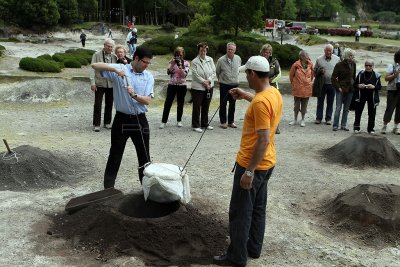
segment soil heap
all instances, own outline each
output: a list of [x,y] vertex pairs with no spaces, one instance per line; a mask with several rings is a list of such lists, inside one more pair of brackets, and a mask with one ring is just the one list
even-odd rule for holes
[[400,153],[386,137],[364,133],[360,134],[355,134],[347,138],[330,148],[322,151],[322,154],[330,161],[351,166],[357,168],[371,167],[376,168],[392,167],[399,168],[400,166]]
[[331,226],[335,227],[339,230],[345,229],[355,234],[367,244],[376,245],[381,242],[396,245],[400,240],[400,186],[391,184],[377,184],[373,185],[367,184],[360,184],[353,188],[339,194],[336,198],[325,205],[324,211],[329,217],[331,221]]
[[212,255],[217,255],[225,251],[227,244],[226,240],[228,232],[226,223],[221,222],[214,214],[203,215],[198,209],[191,205],[182,206],[179,202],[167,203],[158,203],[144,200],[143,192],[129,195],[120,195],[104,202],[93,204],[72,214],[65,213],[53,216],[53,226],[48,232],[55,236],[60,236],[70,241],[72,246],[96,253],[98,259],[105,260],[123,255],[137,256],[147,264],[153,266],[187,266],[191,264],[212,264]]
[[75,157],[64,158],[60,156],[57,156],[50,152],[45,150],[27,145],[23,145],[12,150],[13,153],[3,152],[0,159],[0,190],[23,191],[34,189],[52,188],[63,185],[68,181],[77,177],[71,175],[75,174],[78,169],[78,165],[72,161]]

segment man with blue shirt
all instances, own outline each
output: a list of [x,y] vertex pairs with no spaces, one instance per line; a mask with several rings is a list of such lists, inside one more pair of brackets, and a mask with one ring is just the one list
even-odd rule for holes
[[104,176],[104,188],[114,188],[115,182],[122,158],[127,140],[130,137],[135,147],[138,159],[139,167],[138,169],[140,182],[142,182],[144,165],[150,161],[149,141],[150,137],[150,132],[148,122],[145,113],[148,111],[146,106],[149,105],[154,95],[153,91],[154,83],[154,79],[152,74],[145,69],[151,64],[152,54],[148,49],[139,47],[135,52],[131,64],[117,64],[95,63],[91,65],[93,69],[100,71],[102,76],[112,81],[113,85],[113,93],[116,112],[113,122],[111,133],[111,146]]

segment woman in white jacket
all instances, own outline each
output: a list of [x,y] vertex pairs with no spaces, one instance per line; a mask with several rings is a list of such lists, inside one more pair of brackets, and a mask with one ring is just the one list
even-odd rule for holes
[[192,116],[192,125],[193,131],[201,133],[205,129],[209,130],[213,130],[213,127],[208,124],[208,116],[209,106],[212,98],[214,83],[214,79],[216,76],[216,69],[212,58],[207,55],[208,47],[207,43],[204,42],[197,45],[198,52],[198,56],[193,60],[191,64],[192,78],[192,84],[191,89],[193,105]]

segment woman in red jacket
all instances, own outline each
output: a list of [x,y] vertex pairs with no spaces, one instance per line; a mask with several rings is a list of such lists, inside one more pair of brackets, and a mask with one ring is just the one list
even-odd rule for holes
[[303,127],[306,125],[304,120],[307,109],[309,98],[312,94],[312,82],[314,75],[314,70],[313,65],[311,61],[307,52],[303,50],[299,54],[300,59],[293,64],[290,71],[289,77],[291,84],[292,90],[292,94],[294,97],[294,120],[288,124],[290,125],[294,125],[298,123],[298,113],[301,112],[301,117],[300,126]]

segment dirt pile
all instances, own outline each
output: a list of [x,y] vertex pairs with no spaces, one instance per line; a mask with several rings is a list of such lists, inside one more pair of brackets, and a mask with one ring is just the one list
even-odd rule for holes
[[153,266],[187,266],[191,264],[211,264],[212,256],[224,252],[227,246],[226,239],[228,232],[226,224],[217,219],[215,215],[203,215],[196,207],[189,205],[181,206],[178,202],[162,204],[149,201],[145,202],[142,193],[123,195],[104,202],[95,204],[69,215],[66,213],[53,216],[53,226],[49,229],[49,233],[55,236],[60,236],[70,241],[71,246],[96,253],[98,259],[106,260],[123,255],[137,256],[147,264]]
[[331,227],[341,231],[344,229],[353,233],[365,243],[371,245],[375,245],[382,242],[396,245],[400,240],[400,186],[391,184],[377,184],[373,185],[367,184],[361,184],[357,186],[339,194],[335,199],[327,203],[323,208],[324,212],[329,218],[331,222]]
[[0,164],[0,190],[23,191],[34,189],[40,189],[58,187],[78,177],[79,168],[77,162],[75,164],[76,157],[62,157],[45,150],[27,145],[23,145],[13,149],[13,153],[3,152],[1,153]]
[[355,134],[347,138],[330,148],[322,151],[322,154],[329,160],[333,162],[348,165],[352,167],[359,168],[369,167],[378,168],[391,167],[400,168],[400,153],[386,137],[382,136],[366,134]]

